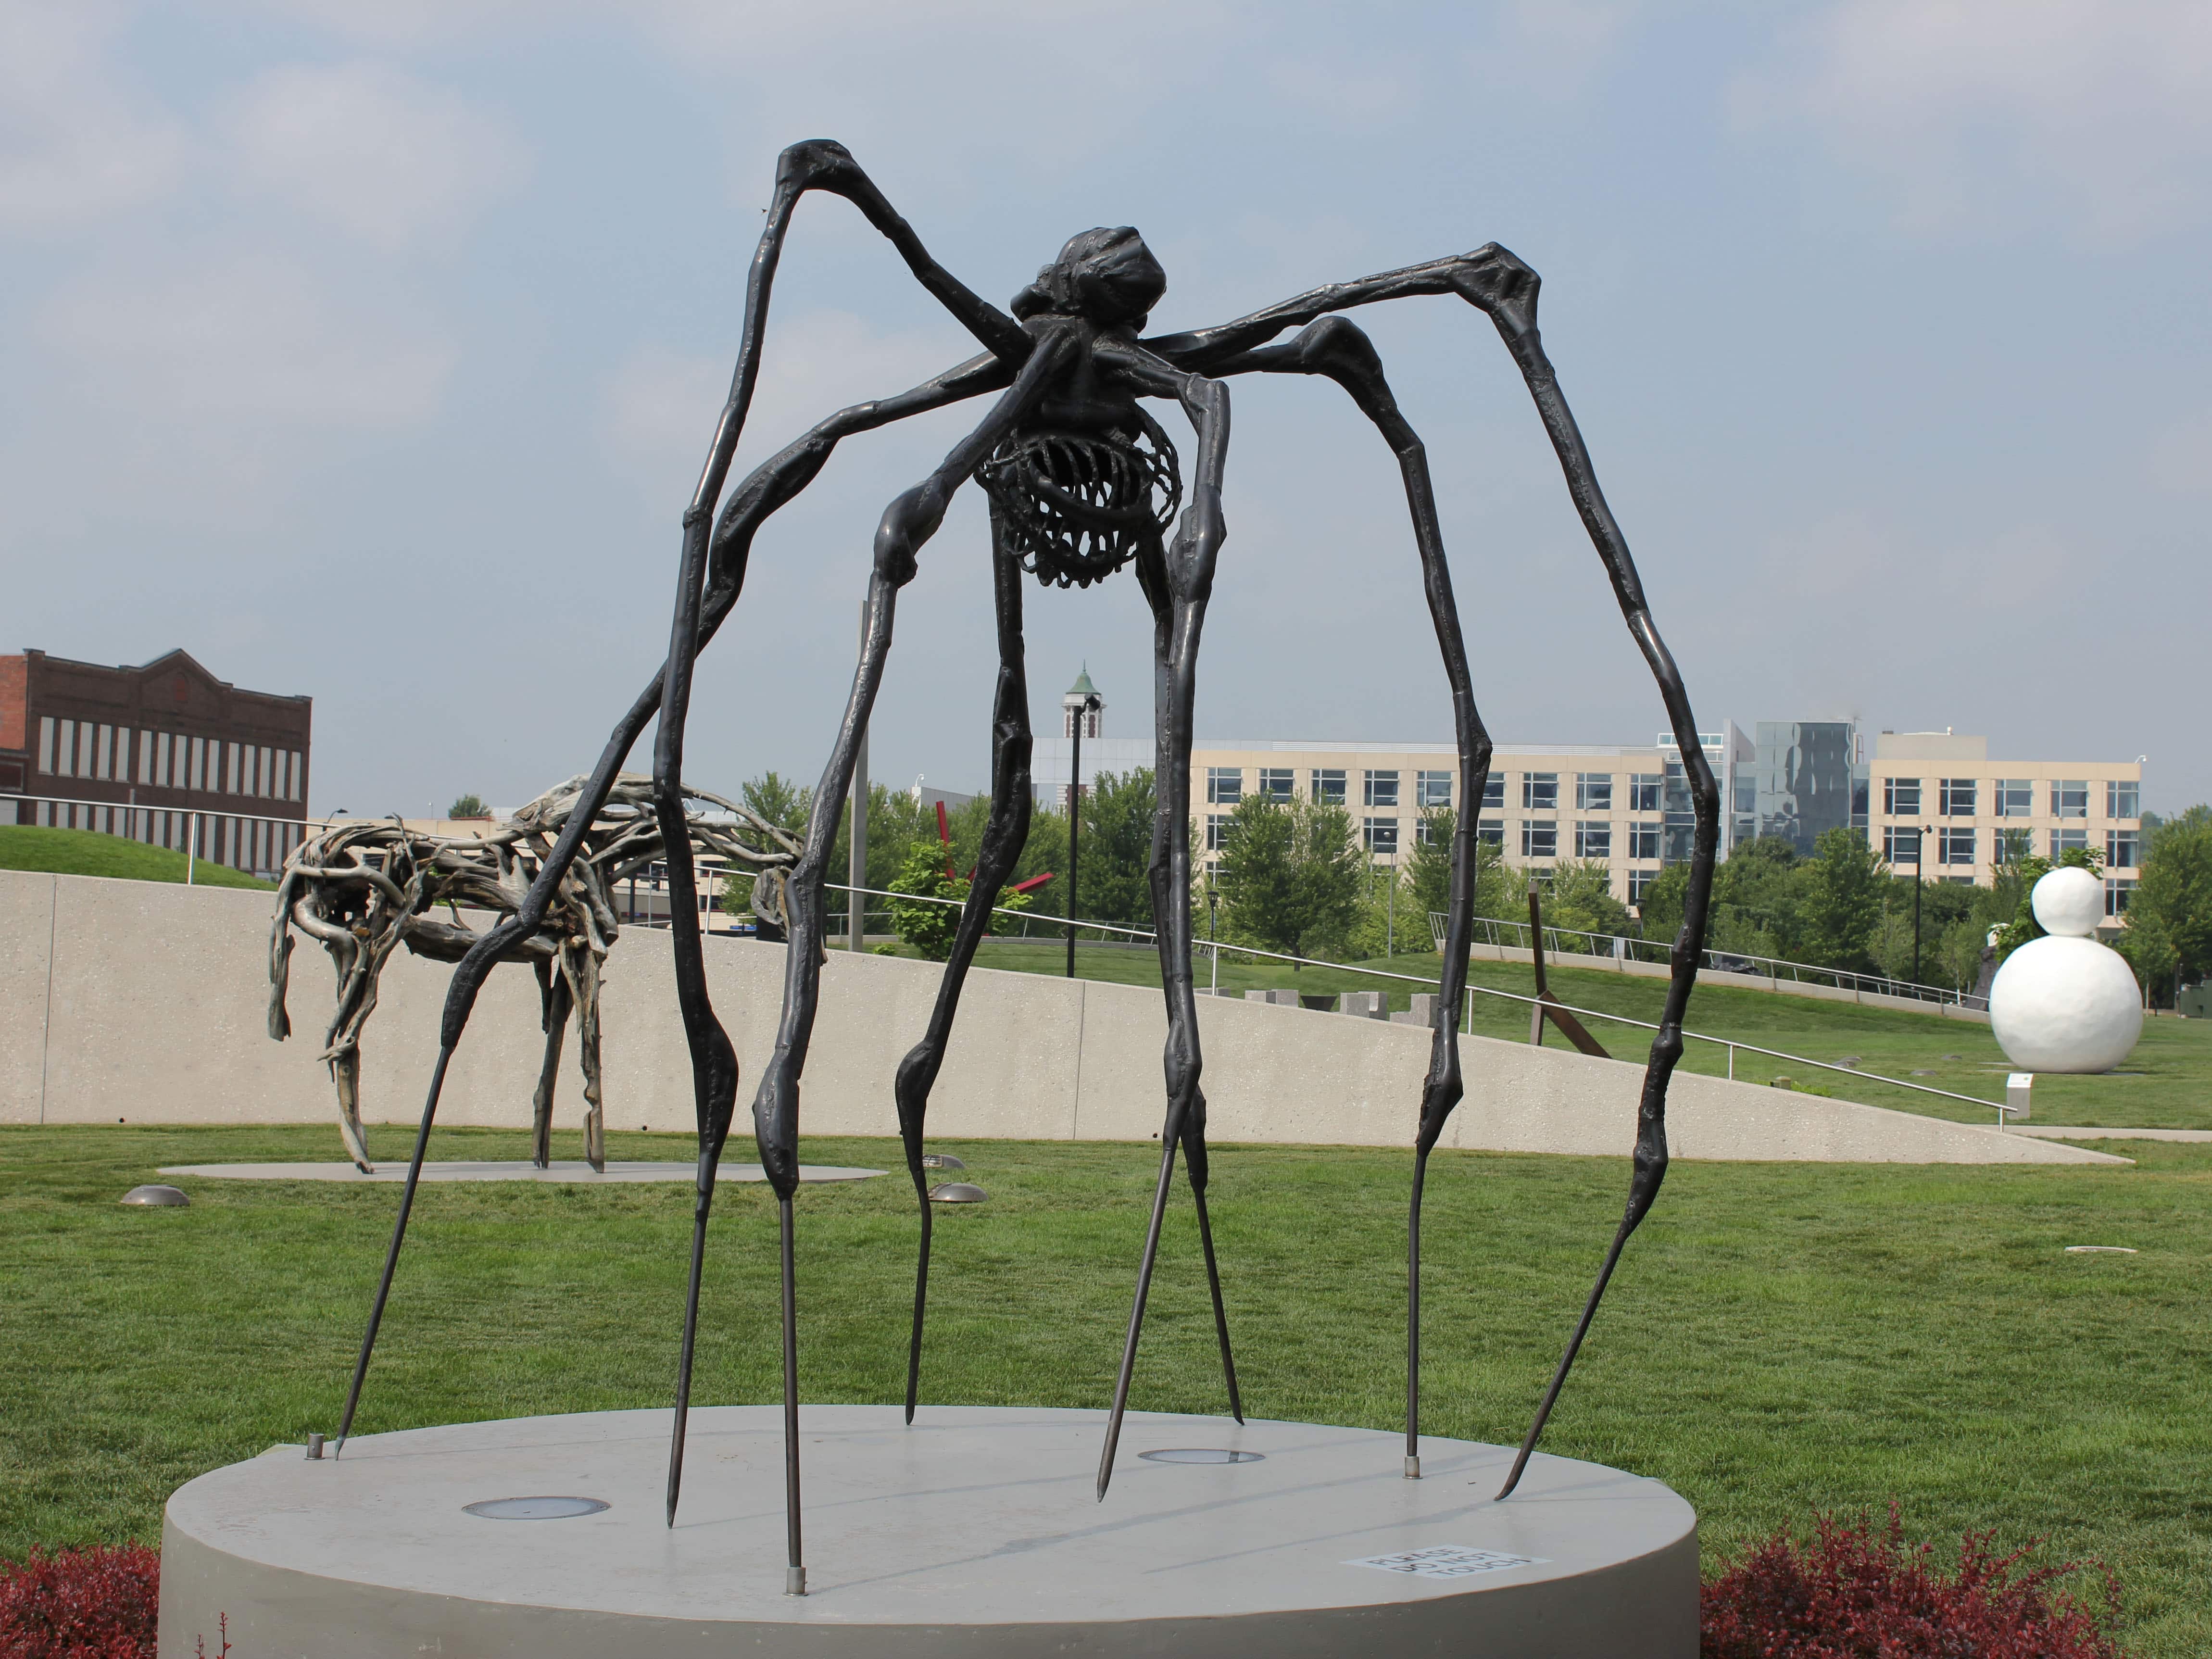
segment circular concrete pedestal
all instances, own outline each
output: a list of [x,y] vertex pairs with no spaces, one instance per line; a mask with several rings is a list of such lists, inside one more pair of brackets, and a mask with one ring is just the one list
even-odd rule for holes
[[538,1659],[702,1659],[741,1653],[825,1659],[994,1659],[997,1656],[1496,1656],[1498,1659],[1695,1659],[1698,1563],[1693,1511],[1665,1486],[1595,1464],[1538,1455],[1513,1498],[1492,1500],[1511,1454],[1499,1447],[1431,1438],[1423,1443],[1424,1480],[1403,1479],[1401,1437],[1314,1425],[1131,1413],[1106,1501],[1093,1498],[1102,1412],[925,1407],[908,1429],[894,1407],[805,1407],[801,1413],[808,1596],[787,1596],[781,1409],[765,1407],[700,1408],[690,1418],[683,1503],[673,1530],[662,1522],[670,1415],[665,1409],[514,1419],[356,1437],[336,1462],[289,1445],[194,1480],[168,1502],[159,1623],[161,1659],[215,1651],[220,1616],[237,1653],[339,1659],[420,1653]]

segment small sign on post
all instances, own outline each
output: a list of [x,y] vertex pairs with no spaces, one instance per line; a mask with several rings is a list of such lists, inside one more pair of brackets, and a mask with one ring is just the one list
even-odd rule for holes
[[2008,1074],[2006,1102],[2000,1118],[2001,1124],[2008,1114],[2024,1121],[2030,1117],[2031,1093],[2034,1073],[2023,1072],[2014,1072]]

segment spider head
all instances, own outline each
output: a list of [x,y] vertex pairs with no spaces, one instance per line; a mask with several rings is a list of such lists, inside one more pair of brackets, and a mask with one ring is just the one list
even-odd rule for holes
[[1093,228],[1068,240],[1054,263],[1041,269],[1036,281],[1014,297],[1011,308],[1019,319],[1046,313],[1081,317],[1099,326],[1127,326],[1141,331],[1150,310],[1165,293],[1165,274],[1135,228]]

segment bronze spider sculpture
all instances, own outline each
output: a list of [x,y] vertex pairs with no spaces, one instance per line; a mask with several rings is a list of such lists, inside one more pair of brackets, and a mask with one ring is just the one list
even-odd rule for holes
[[[1518,1481],[1628,1237],[1654,1201],[1666,1170],[1665,1098],[1704,938],[1717,830],[1717,793],[1686,693],[1538,337],[1536,272],[1499,246],[1321,288],[1222,325],[1163,336],[1142,333],[1165,276],[1133,228],[1085,232],[1001,313],[940,266],[843,146],[817,139],[786,149],[749,277],[737,370],[696,492],[684,515],[679,580],[667,658],[611,734],[586,793],[605,790],[647,721],[659,715],[653,771],[658,811],[673,826],[695,661],[737,603],[758,528],[812,481],[843,438],[989,392],[992,410],[928,477],[891,502],[877,529],[862,654],[793,870],[784,999],[775,1050],[753,1097],[755,1139],[779,1203],[789,1594],[805,1594],[800,1525],[793,1212],[801,1079],[817,1003],[824,923],[819,901],[855,757],[891,644],[896,600],[959,485],[974,477],[989,495],[999,669],[994,712],[992,811],[954,945],[925,1035],[897,1068],[893,1097],[922,1219],[906,1401],[910,1421],[917,1394],[932,1224],[921,1152],[926,1114],[968,969],[1028,830],[1031,742],[1021,635],[1023,576],[1084,587],[1131,563],[1154,617],[1158,805],[1150,877],[1168,1018],[1162,1158],[1097,1476],[1098,1497],[1108,1488],[1177,1152],[1183,1153],[1201,1231],[1232,1409],[1241,1412],[1205,1206],[1208,1167],[1193,974],[1188,775],[1198,645],[1224,532],[1219,493],[1230,429],[1226,377],[1249,373],[1319,374],[1340,384],[1399,459],[1431,613],[1451,688],[1462,793],[1431,1066],[1421,1093],[1410,1200],[1406,1474],[1418,1477],[1420,1201],[1427,1160],[1462,1093],[1457,1024],[1468,951],[1475,825],[1492,747],[1478,715],[1423,446],[1398,410],[1371,343],[1337,312],[1406,295],[1456,295],[1489,315],[1526,380],[1633,637],[1655,677],[1679,744],[1695,815],[1691,881],[1662,1021],[1645,1071],[1628,1202],[1597,1279],[1500,1498]],[[796,204],[813,190],[844,196],[890,241],[918,282],[980,342],[984,352],[911,390],[834,413],[755,471],[715,514],[753,394],[774,277]],[[670,835],[678,987],[693,1071],[700,1146],[689,1288],[666,1497],[671,1525],[678,1496],[704,1244],[717,1162],[734,1115],[738,1060],[708,998],[687,857]],[[425,1133],[483,975],[512,939],[536,926],[578,844],[572,823],[518,911],[465,957],[453,977],[422,1123]],[[1197,434],[1194,475],[1185,488],[1172,446],[1139,399],[1174,399]],[[404,1199],[340,1433],[349,1425],[405,1224]]]
[[[357,1168],[373,1173],[360,1119],[360,1046],[385,963],[398,946],[432,959],[459,963],[484,937],[460,922],[459,906],[510,916],[520,908],[556,837],[582,801],[586,779],[578,775],[539,796],[483,836],[449,837],[407,830],[398,820],[365,820],[329,827],[294,850],[280,876],[270,939],[269,1035],[281,1042],[291,1033],[286,1003],[294,926],[324,945],[336,971],[336,1002],[322,1054],[336,1084],[341,1138]],[[649,778],[623,774],[591,812],[582,854],[570,866],[535,928],[510,940],[501,959],[528,962],[538,977],[545,1052],[533,1103],[533,1162],[549,1167],[554,1094],[566,1024],[574,1013],[584,1083],[586,1159],[596,1171],[605,1169],[599,998],[605,961],[620,928],[613,898],[616,884],[665,856]],[[750,902],[766,933],[782,934],[784,882],[801,848],[790,835],[741,805],[686,787],[686,857],[704,852],[756,874]],[[429,914],[439,904],[449,907],[450,922]],[[729,815],[727,823],[706,817],[709,806]]]

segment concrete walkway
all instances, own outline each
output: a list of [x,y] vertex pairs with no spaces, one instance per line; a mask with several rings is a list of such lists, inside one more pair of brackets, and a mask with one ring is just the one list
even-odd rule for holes
[[2106,1139],[2150,1140],[2199,1143],[2212,1142],[2212,1130],[2152,1128],[2011,1125],[2005,1129],[2008,1133],[2069,1141]]
[[[604,1173],[594,1172],[586,1162],[556,1161],[544,1170],[526,1162],[425,1162],[421,1178],[425,1182],[510,1181],[589,1184],[693,1181],[696,1165],[691,1162],[607,1162]],[[408,1170],[406,1159],[384,1163],[368,1174],[349,1162],[232,1164],[161,1167],[161,1175],[222,1179],[351,1182],[404,1182]],[[855,1167],[800,1165],[799,1178],[802,1183],[856,1181],[881,1176],[884,1170]],[[759,1164],[725,1162],[717,1168],[718,1182],[763,1182],[767,1177]]]

